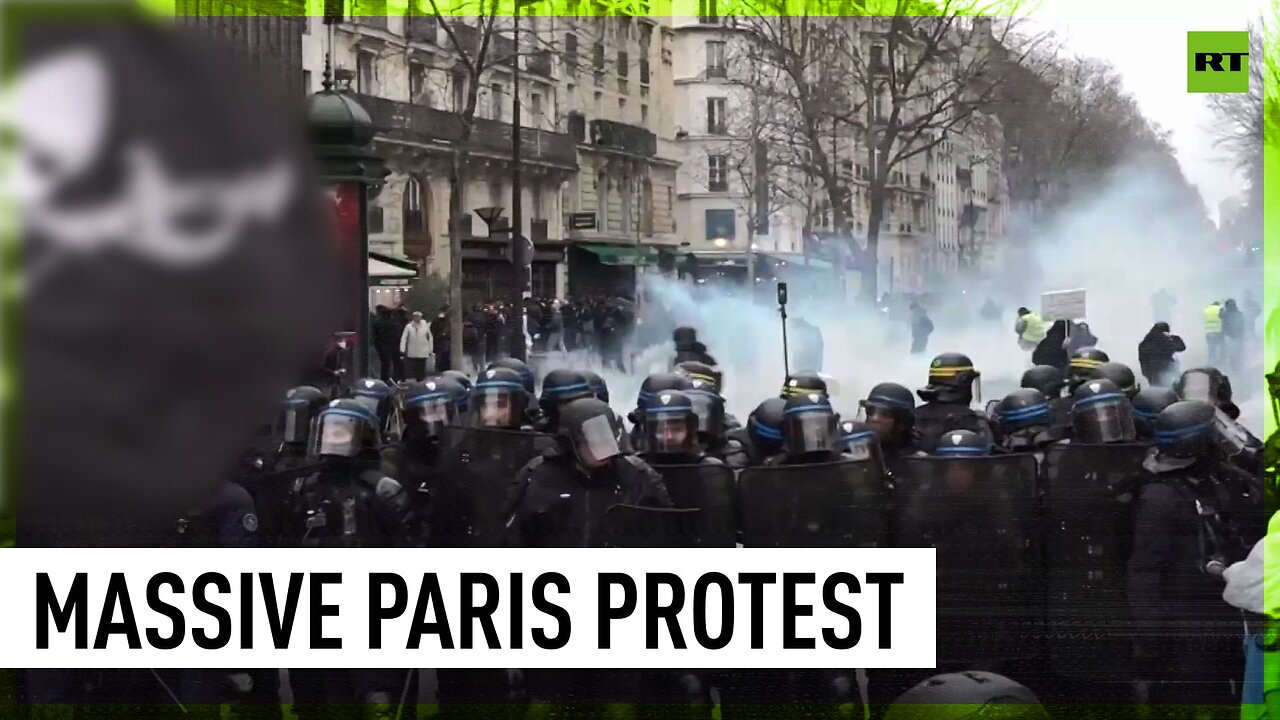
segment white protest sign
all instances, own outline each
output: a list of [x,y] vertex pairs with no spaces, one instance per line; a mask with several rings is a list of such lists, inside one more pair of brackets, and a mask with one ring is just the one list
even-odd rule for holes
[[1081,320],[1086,318],[1086,289],[1074,289],[1059,291],[1047,292],[1042,294],[1042,310],[1041,315],[1044,319],[1052,321],[1059,320]]

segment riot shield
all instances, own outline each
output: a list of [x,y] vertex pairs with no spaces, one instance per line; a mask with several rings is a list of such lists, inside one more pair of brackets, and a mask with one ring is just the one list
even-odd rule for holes
[[739,497],[742,525],[742,542],[745,547],[883,547],[888,537],[889,499],[884,476],[877,461],[845,461],[805,465],[752,467],[743,470],[740,477]]
[[958,663],[971,668],[981,663],[1035,657],[1043,628],[1043,576],[1038,529],[1037,466],[1031,454],[965,458],[909,457],[896,462],[892,532],[894,547],[936,547],[937,581],[938,665]]
[[509,494],[519,471],[554,440],[553,436],[532,432],[479,428],[451,428],[445,429],[440,438],[440,495],[431,514],[431,545],[441,547],[496,547],[500,545],[509,504]]
[[[1043,498],[1046,581],[1046,625],[1049,663],[1055,675],[1100,680],[1130,676],[1125,669],[1133,653],[1127,631],[1126,568],[1132,545],[1132,506],[1147,446],[1126,444],[1102,445],[1065,444],[1052,446],[1045,452]],[[1096,661],[1099,657],[1108,658],[1104,664]]]
[[609,547],[636,548],[680,548],[696,546],[700,536],[698,522],[702,511],[695,509],[652,508],[628,505],[614,505],[607,510],[606,542]]
[[701,510],[695,540],[695,547],[735,547],[737,542],[736,480],[732,469],[724,465],[699,465],[654,466],[655,470],[661,474],[675,508],[695,508]]

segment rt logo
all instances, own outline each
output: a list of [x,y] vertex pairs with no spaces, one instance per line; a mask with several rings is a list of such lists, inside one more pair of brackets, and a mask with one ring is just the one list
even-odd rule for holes
[[1190,31],[1188,35],[1188,72],[1187,91],[1193,93],[1247,93],[1249,89],[1249,35],[1247,31],[1212,32]]

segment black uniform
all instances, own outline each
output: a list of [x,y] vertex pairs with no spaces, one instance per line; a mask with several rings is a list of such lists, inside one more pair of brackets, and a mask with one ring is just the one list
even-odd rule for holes
[[925,403],[915,409],[915,425],[920,449],[926,452],[932,452],[942,434],[952,430],[968,430],[985,439],[989,444],[994,442],[994,434],[987,419],[980,413],[969,408],[973,399],[972,384],[981,378],[969,357],[959,353],[943,353],[932,360],[929,372],[929,384],[916,392]]
[[1227,564],[1244,558],[1256,538],[1239,531],[1251,511],[1232,478],[1223,474],[1211,452],[1213,407],[1201,401],[1183,401],[1169,406],[1159,414],[1155,426],[1157,448],[1144,464],[1146,476],[1135,510],[1133,551],[1128,566],[1128,600],[1135,627],[1135,652],[1143,678],[1151,681],[1150,698],[1158,717],[1185,717],[1185,705],[1238,704],[1231,685],[1242,672],[1241,621],[1238,612],[1222,601],[1223,583],[1220,574]]

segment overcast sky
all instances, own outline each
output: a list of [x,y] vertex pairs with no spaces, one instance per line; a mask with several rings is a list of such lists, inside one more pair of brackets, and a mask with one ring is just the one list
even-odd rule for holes
[[1214,0],[1210,2],[1170,2],[1166,0],[1042,0],[1031,15],[1035,22],[1057,32],[1072,53],[1110,60],[1121,74],[1127,88],[1138,101],[1145,115],[1173,133],[1171,140],[1185,175],[1199,190],[1216,222],[1218,202],[1243,191],[1245,183],[1224,151],[1214,148],[1209,127],[1213,119],[1206,106],[1206,95],[1186,92],[1186,33],[1190,30],[1245,30],[1249,22],[1259,17],[1267,0]]

